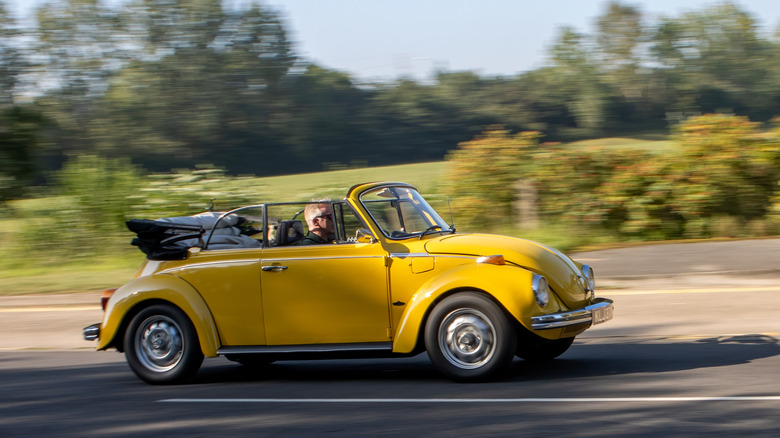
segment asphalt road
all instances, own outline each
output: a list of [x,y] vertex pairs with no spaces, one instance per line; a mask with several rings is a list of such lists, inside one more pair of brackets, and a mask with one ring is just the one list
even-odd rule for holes
[[341,361],[283,362],[253,371],[220,358],[208,359],[193,382],[179,386],[150,386],[135,378],[119,352],[93,352],[89,342],[81,340],[81,327],[101,319],[96,294],[0,297],[0,436],[206,436],[403,436],[411,434],[430,436],[520,436],[565,434],[575,436],[776,436],[780,427],[780,380],[780,239],[661,245],[575,254],[575,258],[594,265],[603,295],[615,299],[615,320],[590,329],[558,360],[542,365],[516,360],[504,379],[493,383],[455,384],[438,375],[425,355],[405,359]]
[[780,239],[757,239],[737,241],[713,241],[694,243],[662,243],[571,254],[575,259],[586,261],[595,267],[597,276],[626,282],[631,281],[653,279],[665,282],[671,277],[733,276],[780,277]]

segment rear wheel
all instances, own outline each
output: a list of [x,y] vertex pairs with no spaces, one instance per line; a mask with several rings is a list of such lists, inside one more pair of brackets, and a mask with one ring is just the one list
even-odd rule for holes
[[131,368],[140,379],[153,384],[164,384],[179,383],[190,378],[198,371],[203,360],[196,331],[187,316],[178,308],[168,305],[153,305],[141,311],[133,318],[126,331],[124,340],[126,359]]
[[506,368],[513,358],[516,341],[516,334],[501,308],[487,297],[478,293],[460,293],[446,298],[434,308],[429,317],[425,329],[425,345],[429,356],[436,367],[445,375],[457,381],[476,381],[488,379]]

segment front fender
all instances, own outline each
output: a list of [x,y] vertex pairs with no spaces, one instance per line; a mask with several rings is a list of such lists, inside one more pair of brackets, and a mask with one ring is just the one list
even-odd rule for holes
[[522,268],[512,265],[475,264],[460,265],[448,270],[424,283],[412,296],[403,312],[393,343],[393,352],[409,353],[414,350],[425,320],[430,310],[439,300],[453,292],[462,291],[481,291],[490,296],[521,324],[530,329],[531,316],[542,313],[543,309],[537,304],[531,288],[533,273]]
[[160,300],[168,302],[180,308],[189,318],[197,332],[202,352],[206,357],[214,357],[219,347],[219,336],[212,315],[203,299],[193,287],[181,278],[168,274],[155,274],[134,279],[118,289],[111,297],[107,304],[103,321],[101,325],[100,334],[97,349],[102,350],[115,345],[115,337],[122,334],[118,333],[128,316],[134,314],[133,308],[146,301],[153,300]]

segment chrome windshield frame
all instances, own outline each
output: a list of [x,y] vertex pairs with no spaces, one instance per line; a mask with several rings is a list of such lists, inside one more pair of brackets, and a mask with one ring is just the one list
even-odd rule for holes
[[[359,194],[358,200],[374,224],[386,238],[393,240],[402,240],[421,237],[433,227],[437,227],[437,231],[444,232],[454,232],[454,230],[413,186],[402,185],[386,185],[371,188]],[[379,221],[370,207],[370,204],[382,202],[395,203],[402,202],[409,202],[413,207],[419,219],[428,225],[426,229],[410,232],[405,231],[405,224],[408,220],[401,209],[399,204],[393,207],[397,213],[401,230],[389,230]],[[375,200],[363,199],[367,195],[373,194],[379,197],[386,197],[386,200],[379,199]],[[409,196],[403,197],[399,194],[398,190],[402,190]],[[382,191],[393,196],[381,196]]]

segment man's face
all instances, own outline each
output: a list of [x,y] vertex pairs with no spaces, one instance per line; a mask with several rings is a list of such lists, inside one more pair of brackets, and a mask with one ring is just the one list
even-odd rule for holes
[[329,206],[320,207],[320,211],[318,215],[314,219],[314,223],[316,227],[325,230],[328,234],[332,234],[335,232],[335,228],[333,219],[331,211]]

